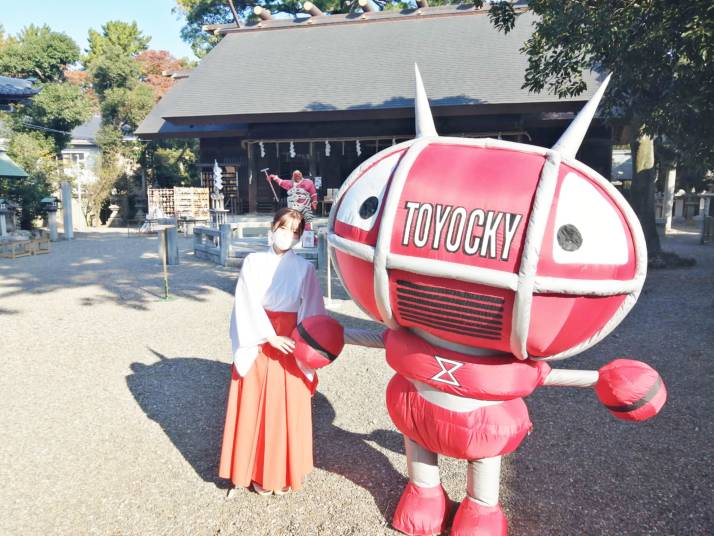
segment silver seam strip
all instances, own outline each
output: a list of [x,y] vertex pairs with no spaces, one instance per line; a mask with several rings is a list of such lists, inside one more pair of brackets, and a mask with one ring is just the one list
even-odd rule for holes
[[434,138],[425,137],[417,140],[410,146],[395,169],[384,204],[374,257],[374,293],[376,305],[385,324],[392,329],[398,329],[398,325],[393,317],[389,296],[389,279],[387,267],[387,259],[390,249],[392,237],[392,232],[398,209],[398,205],[403,191],[406,180],[413,164],[421,152]]
[[632,280],[589,280],[571,279],[539,276],[535,278],[534,287],[534,293],[546,293],[567,294],[587,296],[608,296],[630,294],[638,290],[641,286],[639,282]]
[[374,258],[374,248],[368,245],[346,239],[332,233],[328,233],[328,243],[334,248],[357,257],[368,262],[372,263]]
[[529,218],[518,277],[518,286],[514,301],[511,340],[511,349],[519,359],[528,359],[527,346],[527,341],[535,279],[542,243],[556,188],[560,161],[560,154],[548,151],[534,196],[532,211]]
[[387,268],[402,270],[424,275],[448,278],[471,283],[477,283],[505,289],[516,290],[518,281],[517,275],[512,273],[464,265],[432,259],[425,259],[392,253],[387,260]]

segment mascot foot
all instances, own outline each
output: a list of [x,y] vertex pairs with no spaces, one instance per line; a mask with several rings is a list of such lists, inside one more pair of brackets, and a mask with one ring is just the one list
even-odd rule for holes
[[507,536],[507,520],[500,506],[484,506],[471,499],[467,496],[460,505],[454,518],[450,534],[452,536]]
[[405,534],[416,536],[422,536],[438,534],[444,531],[452,503],[441,485],[429,488],[418,487],[410,481],[402,495],[394,515],[392,524],[395,529]]

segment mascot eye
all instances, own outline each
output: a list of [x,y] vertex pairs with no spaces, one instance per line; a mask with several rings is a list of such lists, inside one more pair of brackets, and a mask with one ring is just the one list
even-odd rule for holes
[[618,265],[627,264],[629,252],[628,248],[629,232],[615,204],[609,200],[607,194],[576,173],[570,172],[564,178],[558,195],[553,240],[553,260],[558,264]]
[[354,173],[360,173],[358,177],[349,187],[340,200],[336,219],[341,222],[365,231],[369,231],[373,228],[378,217],[380,207],[388,184],[392,174],[400,159],[402,152],[396,152],[371,165],[365,170],[358,169]]
[[371,196],[364,201],[361,206],[359,210],[359,214],[362,219],[367,219],[374,215],[377,211],[379,204],[379,200],[376,196]]
[[565,224],[558,229],[557,236],[557,243],[566,251],[574,251],[580,248],[583,241],[582,236],[576,226],[569,224]]

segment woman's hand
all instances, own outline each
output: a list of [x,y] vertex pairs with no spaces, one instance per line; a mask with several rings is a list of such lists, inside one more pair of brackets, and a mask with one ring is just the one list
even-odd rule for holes
[[274,336],[267,339],[268,344],[285,354],[292,353],[295,347],[295,341],[289,337],[283,336]]

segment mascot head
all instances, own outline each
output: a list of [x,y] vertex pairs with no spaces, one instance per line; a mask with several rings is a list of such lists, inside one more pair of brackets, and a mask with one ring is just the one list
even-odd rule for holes
[[608,77],[552,149],[498,140],[443,137],[437,135],[421,78],[417,68],[415,109],[417,138],[380,151],[354,170],[343,185],[330,214],[328,239],[334,264],[347,291],[366,313],[392,329],[407,328],[435,344],[462,350],[486,349],[511,353],[521,359],[562,359],[583,351],[605,337],[633,307],[646,276],[646,248],[640,224],[625,200],[606,179],[574,158],[606,88]]

